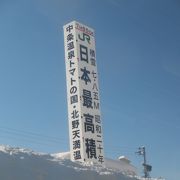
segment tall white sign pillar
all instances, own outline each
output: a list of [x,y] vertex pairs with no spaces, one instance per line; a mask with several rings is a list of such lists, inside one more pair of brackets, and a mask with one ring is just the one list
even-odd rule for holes
[[94,30],[86,26],[75,21],[74,21],[64,26],[65,59],[66,68],[67,90],[68,116],[69,126],[70,149],[71,157],[71,161],[78,161],[88,163],[104,164],[104,152],[102,132],[102,123],[100,111],[100,100],[99,93],[98,78],[96,58],[95,43]]

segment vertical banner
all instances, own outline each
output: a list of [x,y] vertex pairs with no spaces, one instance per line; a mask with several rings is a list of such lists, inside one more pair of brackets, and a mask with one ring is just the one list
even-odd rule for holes
[[88,163],[104,164],[104,152],[102,132],[102,126],[100,110],[100,102],[98,81],[98,77],[96,60],[95,39],[94,34],[94,30],[86,26],[75,21],[74,21],[64,26],[65,59],[66,68],[67,90],[68,118],[69,124],[70,151],[72,161],[78,161]]

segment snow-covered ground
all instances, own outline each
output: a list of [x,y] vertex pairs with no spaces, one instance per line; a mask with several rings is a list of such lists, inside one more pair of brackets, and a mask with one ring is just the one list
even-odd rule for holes
[[7,146],[0,146],[0,180],[135,180],[139,179],[136,173],[136,168],[127,162],[123,160],[118,160],[106,159],[105,167],[101,167],[93,165],[89,166],[83,166],[82,164],[78,163],[71,162],[69,159],[69,152],[63,153],[51,154],[39,153],[26,149],[18,148],[14,148]]

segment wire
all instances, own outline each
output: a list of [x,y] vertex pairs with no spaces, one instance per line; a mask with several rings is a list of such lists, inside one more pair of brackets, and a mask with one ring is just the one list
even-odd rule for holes
[[46,138],[51,140],[58,141],[64,140],[64,138],[60,138],[49,136],[43,134],[27,131],[25,131],[17,129],[6,127],[0,127],[0,130],[5,130],[9,131],[13,133],[14,131],[14,133],[23,134],[31,136],[36,136]]
[[[32,143],[38,145],[49,146],[50,144],[59,145],[68,145],[68,140],[64,138],[60,138],[46,135],[34,132],[21,130],[8,127],[4,127],[0,126],[0,138],[15,139],[20,141]],[[106,143],[104,143],[105,151],[108,153],[113,153],[130,154],[130,155],[134,154],[137,148],[138,147],[120,146],[114,145]]]

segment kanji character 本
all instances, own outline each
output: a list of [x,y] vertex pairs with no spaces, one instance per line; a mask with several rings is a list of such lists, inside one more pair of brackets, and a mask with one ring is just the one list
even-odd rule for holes
[[81,61],[84,61],[88,63],[88,48],[87,47],[80,44],[80,57]]
[[91,91],[89,91],[85,89],[83,89],[83,96],[82,94],[83,100],[83,106],[86,106],[88,108],[92,108],[92,102]]
[[79,120],[76,120],[72,121],[72,129],[78,128],[79,126]]
[[94,133],[94,128],[93,119],[94,117],[92,115],[88,114],[84,114],[85,120],[84,124],[85,130],[85,132],[90,132]]
[[88,82],[91,82],[91,79],[89,77],[90,71],[87,70],[85,66],[82,70],[82,67],[81,70],[83,73],[81,77],[81,78],[83,81],[84,79],[86,86]]
[[73,153],[74,157],[74,159],[77,160],[77,159],[81,159],[81,154],[79,149],[78,151],[74,151],[74,155]]
[[80,149],[80,140],[75,140],[77,141],[73,141],[73,149],[75,150],[76,149]]
[[83,33],[83,37],[80,36],[80,34],[78,34],[78,38],[82,41],[86,41],[85,40],[90,44],[90,36],[87,34]]
[[74,35],[71,33],[67,35],[67,42],[72,41],[74,39]]
[[77,103],[78,101],[78,95],[74,95],[70,97],[71,104]]
[[72,110],[74,111],[70,114],[72,115],[71,118],[75,119],[79,117],[79,111],[75,110]]
[[96,152],[96,147],[95,140],[87,138],[85,140],[86,149],[87,157],[92,159],[93,158],[97,159]]
[[74,130],[76,131],[72,131],[73,135],[73,139],[77,138],[75,137],[80,138],[80,130]]
[[70,33],[73,28],[73,25],[69,25],[66,29],[66,31]]

